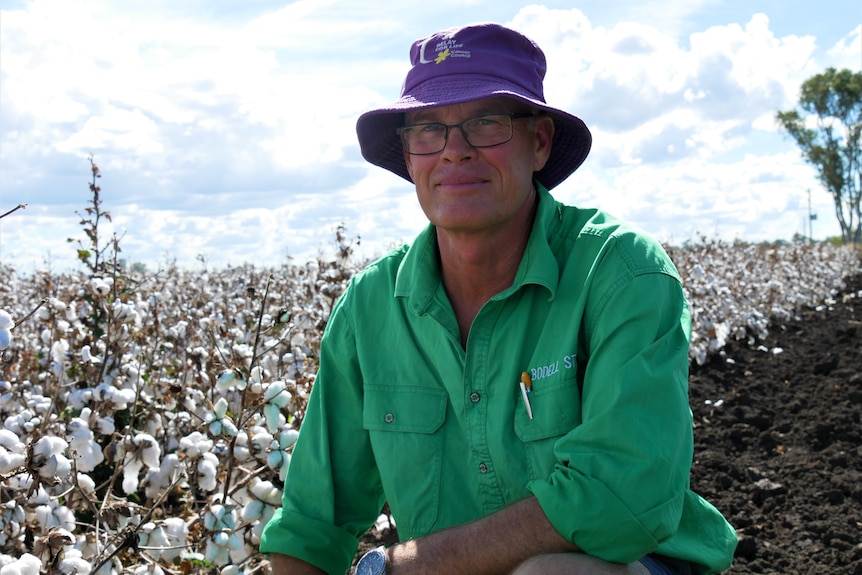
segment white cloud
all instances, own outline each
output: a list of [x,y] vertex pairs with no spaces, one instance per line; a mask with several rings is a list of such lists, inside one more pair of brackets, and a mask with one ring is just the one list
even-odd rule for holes
[[768,16],[741,9],[746,18],[702,23],[696,18],[719,5],[712,1],[585,5],[581,11],[557,0],[530,6],[517,2],[481,3],[450,0],[393,12],[386,2],[321,1],[234,3],[113,2],[106,0],[32,0],[17,10],[2,10],[0,54],[0,188],[7,203],[29,202],[28,210],[0,222],[0,259],[39,265],[47,253],[73,255],[64,238],[80,235],[74,211],[87,203],[88,154],[94,153],[103,173],[103,198],[123,239],[125,257],[154,264],[165,257],[194,262],[198,254],[207,254],[211,262],[274,261],[288,252],[300,255],[330,246],[334,226],[343,220],[371,254],[411,238],[426,222],[408,183],[360,159],[354,123],[359,113],[394,100],[406,71],[409,42],[436,29],[481,19],[507,22],[534,38],[548,55],[547,101],[581,116],[594,132],[594,149],[585,166],[558,189],[560,199],[615,211],[658,235],[687,238],[693,228],[739,235],[755,240],[788,237],[800,229],[796,199],[813,188],[824,236],[832,208],[791,142],[776,130],[774,112],[792,106],[801,81],[828,66],[858,67],[861,28],[841,29],[829,53],[819,53],[815,34],[775,35]]

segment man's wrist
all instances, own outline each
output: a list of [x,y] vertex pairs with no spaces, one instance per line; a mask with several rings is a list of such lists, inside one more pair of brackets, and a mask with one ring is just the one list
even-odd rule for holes
[[385,547],[381,546],[369,551],[362,556],[357,564],[355,575],[386,575],[389,561]]

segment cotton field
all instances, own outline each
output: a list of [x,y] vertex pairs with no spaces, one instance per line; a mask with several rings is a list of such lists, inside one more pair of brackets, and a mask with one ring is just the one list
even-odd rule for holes
[[[160,573],[218,572],[225,575],[260,571],[263,559],[256,550],[262,528],[280,502],[280,489],[315,374],[320,339],[332,306],[358,268],[347,256],[265,269],[248,266],[221,270],[169,268],[152,274],[120,273],[102,276],[37,274],[24,279],[8,268],[0,270],[0,477],[0,575],[51,573]],[[758,345],[775,321],[791,320],[799,310],[829,306],[848,276],[861,270],[855,252],[826,245],[734,245],[706,241],[683,248],[668,248],[683,277],[691,305],[693,324],[691,362],[702,364],[732,339]]]

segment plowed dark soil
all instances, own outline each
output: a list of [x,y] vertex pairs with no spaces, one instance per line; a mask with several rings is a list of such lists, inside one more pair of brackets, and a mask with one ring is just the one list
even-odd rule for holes
[[801,321],[771,326],[768,339],[753,346],[733,342],[725,348],[726,358],[716,357],[705,366],[692,368],[689,393],[695,421],[695,462],[692,474],[692,487],[716,505],[737,529],[741,537],[734,564],[727,574],[862,574],[862,359],[862,297],[845,297],[862,290],[862,276],[855,276],[835,305],[824,311],[801,311]]

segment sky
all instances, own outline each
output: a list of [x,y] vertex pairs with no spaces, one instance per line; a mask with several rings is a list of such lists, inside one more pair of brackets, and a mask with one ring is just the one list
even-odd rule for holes
[[544,90],[548,103],[583,118],[593,133],[593,150],[583,166],[552,192],[564,203],[602,209],[671,244],[707,239],[768,241],[812,233],[816,240],[840,234],[832,200],[793,142],[775,123],[775,112],[795,107],[801,82],[829,67],[862,69],[861,9],[857,0],[646,0],[524,1],[258,0],[0,0],[0,214],[22,203],[28,206],[0,220],[0,263],[24,272],[76,270],[76,242],[88,243],[80,222],[91,198],[89,156],[99,165],[102,207],[112,218],[99,226],[102,238],[119,237],[120,257],[154,270],[174,262],[180,267],[273,266],[332,253],[338,224],[344,224],[358,256],[371,259],[412,238],[427,224],[410,183],[361,159],[354,126],[359,114],[396,100],[409,65],[409,44],[436,31],[473,22],[496,21],[521,31],[541,45],[549,61]]

